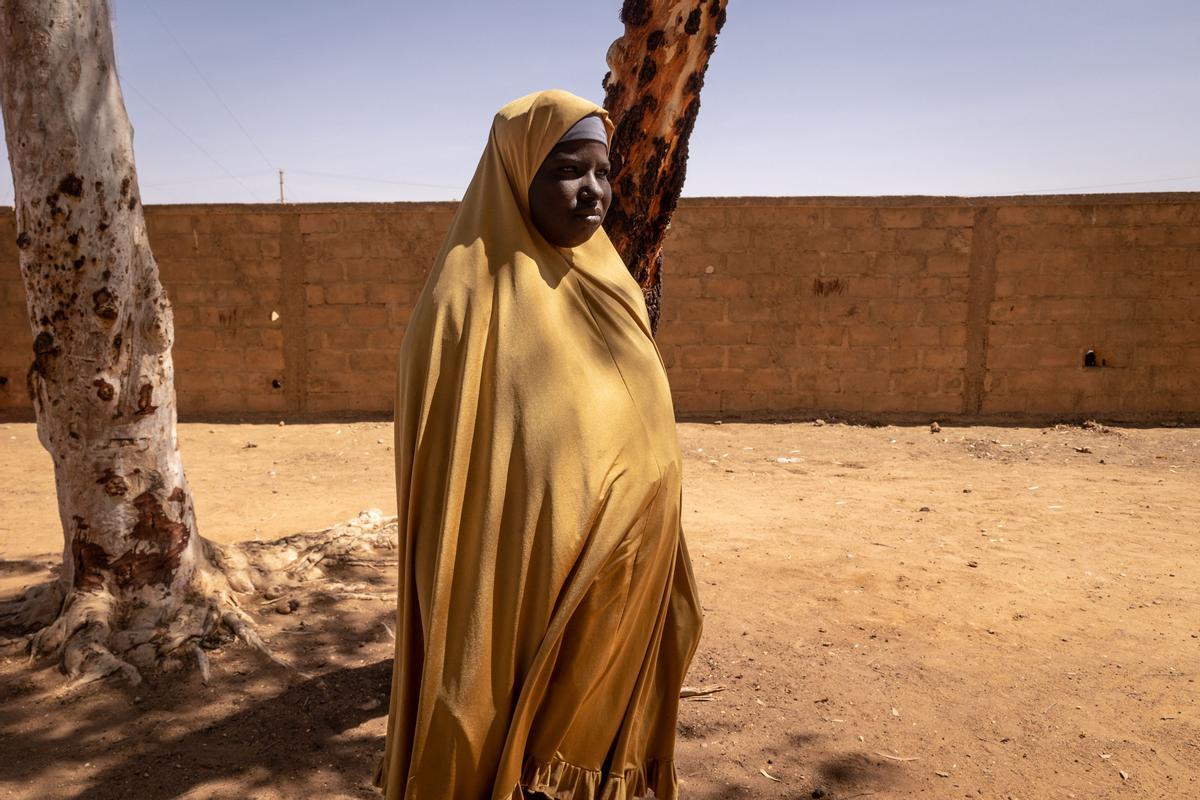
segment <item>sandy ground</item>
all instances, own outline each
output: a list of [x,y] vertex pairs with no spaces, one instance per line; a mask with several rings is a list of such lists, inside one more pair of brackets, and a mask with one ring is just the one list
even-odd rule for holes
[[[685,701],[679,724],[679,770],[687,800],[739,798],[1196,798],[1200,792],[1200,429],[1095,428],[877,427],[786,425],[683,424],[679,429],[687,463],[685,523],[706,613],[706,630],[688,684],[726,687],[705,701]],[[113,681],[66,693],[54,665],[28,662],[18,638],[0,639],[0,798],[370,798],[369,777],[381,747],[392,644],[383,623],[393,611],[385,601],[306,602],[293,614],[260,613],[267,641],[310,675],[304,678],[264,662],[233,642],[213,653],[213,681],[205,687],[195,674],[155,677],[135,691]],[[324,526],[372,506],[393,514],[390,425],[362,423],[323,425],[183,425],[179,435],[204,534],[217,539],[267,538]],[[0,598],[44,576],[61,544],[49,458],[39,449],[32,424],[0,426]],[[348,577],[394,587],[391,570],[355,567]]]

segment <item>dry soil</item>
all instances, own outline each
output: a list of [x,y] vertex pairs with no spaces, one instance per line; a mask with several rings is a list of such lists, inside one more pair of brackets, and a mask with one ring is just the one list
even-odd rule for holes
[[[804,425],[683,424],[686,529],[706,614],[705,634],[687,683],[722,690],[682,704],[677,755],[684,798],[1020,798],[1196,798],[1200,791],[1200,431],[1194,428],[994,427]],[[27,661],[20,637],[0,638],[0,799],[365,798],[384,728],[391,650],[389,601],[305,601],[292,615],[257,610],[268,643],[300,666],[307,678],[269,664],[232,641],[212,654],[213,680],[205,687],[196,674],[154,675],[137,690],[112,681],[66,692],[54,664]],[[390,425],[360,423],[292,426],[185,424],[179,436],[204,535],[223,541],[272,537],[325,526],[373,506],[394,514]],[[51,468],[30,424],[0,425],[0,598],[47,576],[61,543]],[[393,588],[392,567],[349,567],[347,577]]]

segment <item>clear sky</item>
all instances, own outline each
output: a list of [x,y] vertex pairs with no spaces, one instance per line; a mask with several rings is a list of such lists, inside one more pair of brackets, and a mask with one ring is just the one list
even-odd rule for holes
[[[729,0],[728,20],[712,60],[692,144],[685,195],[1008,194],[1053,191],[1200,190],[1200,1],[1176,0]],[[620,33],[619,0],[203,0],[111,0],[122,85],[136,134],[135,147],[143,197],[149,203],[273,201],[278,197],[277,167],[284,168],[288,201],[452,199],[461,195],[481,152],[493,111],[508,100],[539,88],[562,87],[600,102],[605,50]],[[12,203],[6,163],[0,176],[0,204]]]

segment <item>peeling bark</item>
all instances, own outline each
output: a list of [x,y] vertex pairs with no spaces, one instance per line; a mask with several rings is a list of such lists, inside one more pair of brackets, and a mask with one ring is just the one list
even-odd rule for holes
[[177,446],[171,346],[173,339],[172,312],[149,245],[138,195],[130,127],[117,78],[107,4],[85,0],[3,0],[0,4],[0,96],[15,190],[20,262],[34,342],[28,384],[41,442],[53,458],[65,544],[60,581],[21,609],[9,609],[15,623],[49,623],[36,640],[41,649],[62,655],[68,673],[97,675],[117,671],[136,676],[134,665],[152,661],[143,641],[123,650],[113,644],[136,623],[161,614],[148,631],[170,624],[208,565]]
[[705,73],[726,16],[726,0],[625,0],[621,12],[625,33],[611,45],[607,57],[609,71],[604,79],[605,105],[615,125],[610,157],[615,198],[603,225],[645,295],[653,329],[657,329],[661,306],[662,243],[685,179],[689,140],[698,114]]
[[[104,0],[0,0],[0,101],[14,182],[19,254],[33,343],[28,382],[40,440],[53,459],[64,545],[62,567],[55,581],[28,589],[20,599],[0,605],[0,624],[36,630],[30,643],[34,652],[60,658],[68,676],[84,681],[119,672],[137,683],[141,670],[187,659],[207,669],[201,648],[225,629],[266,653],[237,597],[272,585],[313,577],[313,565],[341,547],[342,533],[268,547],[220,547],[201,538],[176,439],[172,310],[148,242],[133,157],[132,134],[116,73],[108,8]],[[363,542],[374,542],[383,522],[377,516],[348,527]]]

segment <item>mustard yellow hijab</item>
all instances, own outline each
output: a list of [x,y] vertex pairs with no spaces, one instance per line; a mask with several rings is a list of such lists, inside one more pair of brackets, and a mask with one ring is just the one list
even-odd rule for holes
[[673,757],[678,693],[700,633],[699,603],[680,527],[681,464],[666,373],[650,332],[643,296],[602,229],[579,248],[559,249],[546,242],[531,223],[526,193],[534,174],[560,137],[585,115],[600,115],[611,137],[612,126],[602,108],[566,92],[544,91],[518,99],[498,111],[481,161],[414,310],[401,347],[395,433],[400,536],[397,638],[386,747],[376,781],[390,800],[520,800],[523,791],[576,800],[679,796]]

